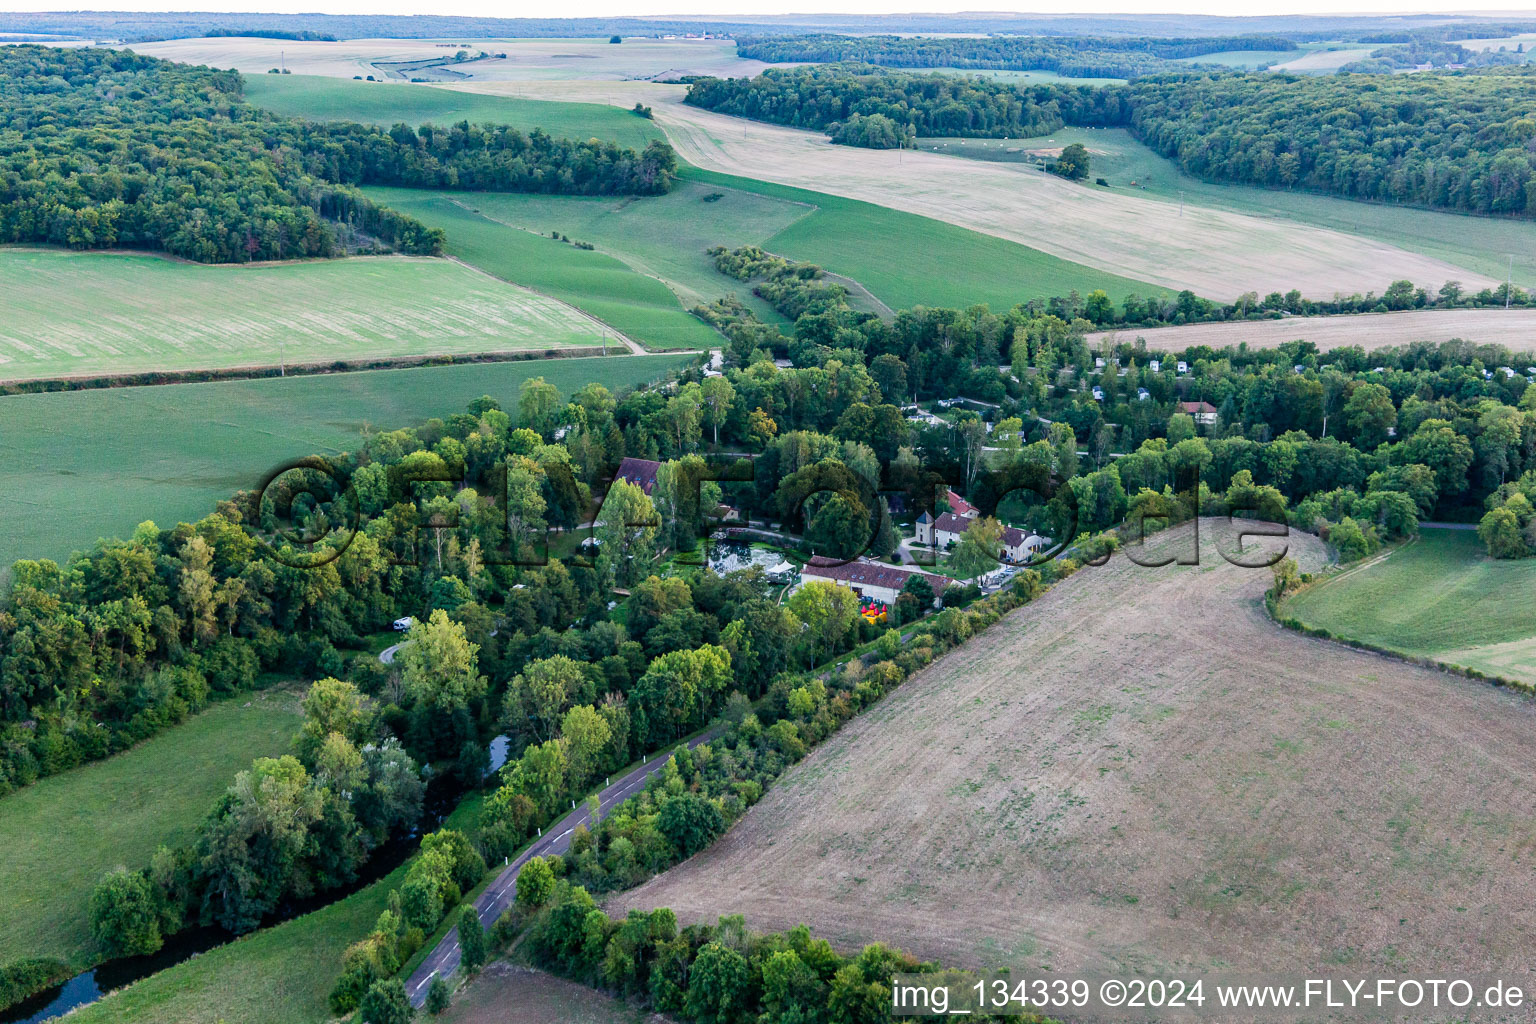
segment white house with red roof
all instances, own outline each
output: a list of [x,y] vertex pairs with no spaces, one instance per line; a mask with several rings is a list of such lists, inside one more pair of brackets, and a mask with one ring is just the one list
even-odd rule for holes
[[800,584],[815,580],[819,580],[850,588],[857,595],[893,606],[910,577],[918,576],[925,577],[933,589],[936,607],[945,589],[954,581],[947,577],[864,559],[844,563],[815,556],[800,569]]

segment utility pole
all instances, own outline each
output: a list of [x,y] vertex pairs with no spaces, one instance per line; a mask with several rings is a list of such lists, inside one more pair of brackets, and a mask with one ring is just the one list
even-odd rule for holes
[[285,377],[285,349],[282,341],[279,339],[280,359],[280,376]]
[[285,56],[285,50],[280,49],[280,70],[286,73]]
[[1179,216],[1181,219],[1184,211],[1184,190],[1179,190]]
[[1509,254],[1509,265],[1506,289],[1506,310],[1510,308],[1512,293],[1512,275],[1513,253]]

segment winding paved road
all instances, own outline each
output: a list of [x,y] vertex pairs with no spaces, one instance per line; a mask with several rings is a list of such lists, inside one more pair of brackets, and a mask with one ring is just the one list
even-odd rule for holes
[[[482,924],[488,928],[515,901],[517,876],[522,866],[532,857],[563,853],[569,848],[571,834],[578,825],[591,824],[586,804],[582,803],[546,831],[542,837],[508,865],[482,893],[474,905]],[[424,1003],[433,976],[450,977],[459,966],[460,952],[456,928],[445,936],[405,983],[412,1005],[419,1007]],[[605,819],[615,807],[642,790],[647,780],[664,767],[672,752],[670,747],[601,790],[598,820]],[[692,749],[716,736],[720,730],[714,728],[688,741],[688,747]]]

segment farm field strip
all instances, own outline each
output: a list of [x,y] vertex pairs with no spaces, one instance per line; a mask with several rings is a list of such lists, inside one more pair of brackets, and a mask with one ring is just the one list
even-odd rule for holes
[[445,366],[0,397],[0,524],[0,574],[18,558],[64,557],[104,536],[127,536],[141,520],[151,519],[166,526],[203,517],[238,490],[256,487],[270,469],[308,455],[354,449],[365,430],[391,429],[458,412],[479,395],[491,394],[515,417],[519,388],[529,377],[542,376],[568,395],[591,380],[614,389],[650,382],[691,357],[659,355],[625,356]]
[[459,122],[507,124],[527,134],[537,127],[552,136],[582,139],[596,137],[639,149],[665,135],[656,123],[605,103],[577,103],[496,97],[423,85],[370,83],[312,74],[279,75],[251,74],[246,77],[245,96],[252,103],[277,113],[319,121],[342,120],[386,126],[403,123],[415,126],[428,122],[443,126]]
[[605,328],[569,305],[440,259],[371,257],[259,266],[205,266],[150,255],[0,247],[0,288],[8,297],[6,318],[0,325],[0,380],[237,368],[308,362],[601,346]]
[[[1189,288],[1205,296],[1228,299],[1243,292],[1298,289],[1310,297],[1330,297],[1337,292],[1381,290],[1394,279],[1406,278],[1435,287],[1453,278],[1474,289],[1495,284],[1493,279],[1443,261],[1342,232],[1207,208],[1176,208],[1089,185],[1079,185],[1039,171],[975,161],[958,161],[923,151],[878,151],[833,145],[821,134],[721,115],[684,105],[683,87],[627,82],[619,104],[650,104],[680,156],[701,168],[822,191],[904,210],[1015,241],[1062,258],[1174,289]],[[617,85],[591,82],[468,82],[453,87],[471,91],[572,100],[595,100],[614,95]]]
[[1536,589],[1536,560],[1492,560],[1474,531],[1425,528],[1418,539],[1339,576],[1322,581],[1286,599],[1283,612],[1310,626],[1324,628],[1339,636],[1512,678],[1536,685],[1536,614],[1532,613],[1530,596]]
[[[743,912],[750,927],[767,930],[803,923],[843,948],[879,939],[956,965],[1052,971],[1265,971],[1275,965],[1409,976],[1446,965],[1531,980],[1527,907],[1536,885],[1524,867],[1536,829],[1536,800],[1527,781],[1536,746],[1536,703],[1497,688],[1283,630],[1268,619],[1260,599],[1271,573],[1229,566],[1207,548],[1199,567],[1142,568],[1117,555],[1105,568],[1087,569],[940,660],[811,752],[714,846],[636,890],[609,899],[610,910],[672,906],[686,922]],[[1306,570],[1320,567],[1324,551],[1317,539],[1295,533],[1285,543]],[[1186,527],[1156,540],[1164,551],[1189,540]]]
[[1272,70],[1293,72],[1307,74],[1331,74],[1346,64],[1369,57],[1370,53],[1380,46],[1343,46],[1314,49],[1290,60],[1275,64]]
[[449,58],[459,49],[507,54],[507,59],[491,59],[446,67],[479,80],[532,80],[603,79],[616,81],[685,75],[752,76],[773,65],[737,57],[733,40],[648,39],[632,37],[617,45],[609,43],[607,35],[597,38],[558,39],[548,38],[456,40],[404,39],[356,39],[302,42],[251,37],[225,37],[169,40],[134,45],[135,52],[182,62],[234,68],[250,76],[262,75],[280,63],[295,75],[322,75],[349,78],[355,75],[383,77],[384,71],[375,65]]
[[0,964],[32,956],[54,956],[78,964],[88,960],[95,948],[88,925],[88,899],[98,878],[119,864],[146,864],[157,847],[185,841],[239,771],[257,757],[284,754],[300,718],[297,696],[285,689],[223,699],[187,721],[115,756],[43,779],[0,800],[0,846],[7,852],[0,866],[0,901],[8,908],[0,935]]
[[[1366,202],[1322,194],[1207,181],[1184,172],[1177,163],[1152,150],[1125,129],[1067,128],[1042,137],[1012,139],[920,138],[918,146],[952,156],[1019,163],[1058,153],[1063,146],[1077,141],[1090,150],[1093,177],[1104,177],[1115,191],[1137,199],[1200,206],[1357,235],[1455,265],[1499,282],[1512,272],[1516,286],[1536,287],[1536,224],[1527,219],[1483,217],[1383,203]],[[1422,286],[1439,287],[1424,281],[1414,282]]]
[[1367,351],[1422,341],[1437,343],[1458,339],[1481,344],[1502,344],[1517,350],[1529,348],[1536,337],[1536,309],[1477,309],[1417,310],[1388,313],[1303,317],[1145,328],[1124,328],[1087,334],[1086,339],[1090,347],[1106,340],[1127,341],[1144,338],[1148,348],[1171,352],[1202,344],[1216,348],[1246,344],[1252,349],[1272,349],[1297,339],[1312,342],[1322,350],[1357,345]]

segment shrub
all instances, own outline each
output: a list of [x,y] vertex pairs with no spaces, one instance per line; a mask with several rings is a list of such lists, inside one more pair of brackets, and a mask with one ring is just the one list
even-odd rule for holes
[[141,873],[118,869],[101,880],[91,895],[89,909],[92,932],[96,941],[112,956],[143,955],[158,951],[163,943],[155,900],[149,883]]
[[69,965],[60,960],[49,958],[36,958],[22,960],[0,966],[0,1010],[68,979],[73,972]]

